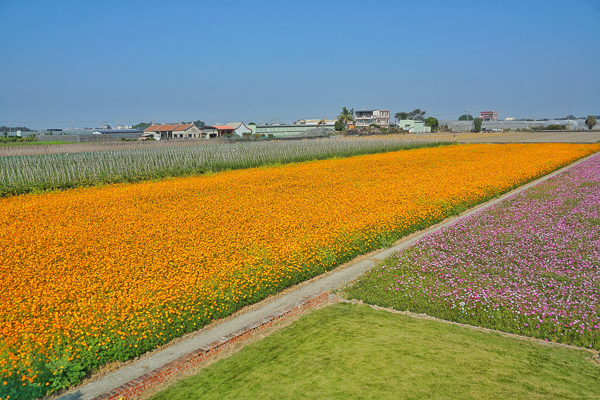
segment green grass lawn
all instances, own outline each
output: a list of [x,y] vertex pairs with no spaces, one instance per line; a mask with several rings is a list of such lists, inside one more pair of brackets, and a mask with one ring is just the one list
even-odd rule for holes
[[4,143],[0,142],[0,147],[12,146],[16,146],[37,145],[42,145],[63,144],[70,144],[75,142],[64,141],[60,141],[56,140],[58,141],[47,141],[41,142],[43,141],[33,142],[12,142]]
[[600,366],[591,361],[591,352],[545,345],[435,321],[424,320],[350,304],[337,304],[314,312],[266,338],[245,347],[241,351],[202,370],[198,374],[180,381],[152,399],[268,399],[291,398],[333,399],[470,399],[587,399],[600,398]]

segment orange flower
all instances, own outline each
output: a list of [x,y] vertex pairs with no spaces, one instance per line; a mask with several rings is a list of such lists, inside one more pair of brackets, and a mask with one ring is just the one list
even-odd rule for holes
[[58,344],[69,351],[68,359],[106,360],[109,349],[129,348],[153,339],[154,346],[186,331],[185,323],[201,325],[214,316],[221,316],[298,281],[330,269],[343,258],[377,246],[384,233],[406,233],[423,224],[443,219],[454,207],[476,204],[600,149],[600,145],[535,144],[453,146],[388,153],[267,168],[240,170],[203,176],[127,185],[118,185],[0,199],[0,331],[1,366],[8,369],[0,377],[9,376],[10,371],[40,353],[51,360],[64,355],[52,353]]

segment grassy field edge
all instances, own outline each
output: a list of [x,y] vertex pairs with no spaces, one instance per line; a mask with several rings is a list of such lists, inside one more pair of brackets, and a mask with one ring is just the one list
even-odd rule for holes
[[170,399],[207,398],[275,399],[284,393],[287,398],[449,398],[599,398],[596,388],[600,382],[600,366],[591,362],[591,354],[584,350],[547,346],[524,339],[508,337],[441,322],[416,318],[373,309],[369,306],[340,303],[307,314],[291,325],[259,341],[244,347],[237,353],[203,369],[193,376],[181,380],[151,398],[155,400]]

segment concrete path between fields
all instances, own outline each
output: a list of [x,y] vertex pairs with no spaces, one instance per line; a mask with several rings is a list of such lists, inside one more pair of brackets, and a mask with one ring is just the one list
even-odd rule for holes
[[595,155],[591,155],[564,168],[512,191],[494,200],[478,206],[464,213],[458,217],[449,218],[434,226],[409,236],[391,248],[372,253],[369,258],[358,261],[348,263],[326,274],[286,290],[284,293],[262,302],[255,306],[249,306],[250,310],[213,327],[209,330],[198,333],[169,347],[141,359],[97,380],[75,389],[58,398],[62,400],[90,400],[157,368],[229,334],[247,326],[265,317],[274,312],[285,308],[299,301],[302,297],[327,292],[341,288],[355,280],[395,252],[400,251],[425,235],[501,201],[506,197],[526,189],[584,161]]

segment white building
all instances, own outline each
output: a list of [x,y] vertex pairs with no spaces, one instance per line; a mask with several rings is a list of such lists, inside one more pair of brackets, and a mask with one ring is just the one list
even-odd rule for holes
[[480,116],[479,118],[483,121],[498,121],[498,112],[496,111],[482,111],[480,112]]
[[[226,125],[233,128],[235,134],[241,137],[243,137],[244,133],[249,134],[254,134],[253,130],[242,122],[229,122],[224,125]],[[255,127],[255,124],[250,126]]]
[[201,137],[201,133],[199,129],[193,124],[163,124],[159,125],[153,125],[145,129],[143,133],[155,133],[160,134],[161,139],[193,139]]
[[423,121],[413,120],[400,120],[397,124],[398,127],[407,131],[410,133],[431,133],[431,127],[425,125]]
[[390,110],[383,110],[379,109],[375,110],[369,110],[363,109],[355,112],[356,127],[367,127],[372,124],[375,124],[387,128],[390,126]]

